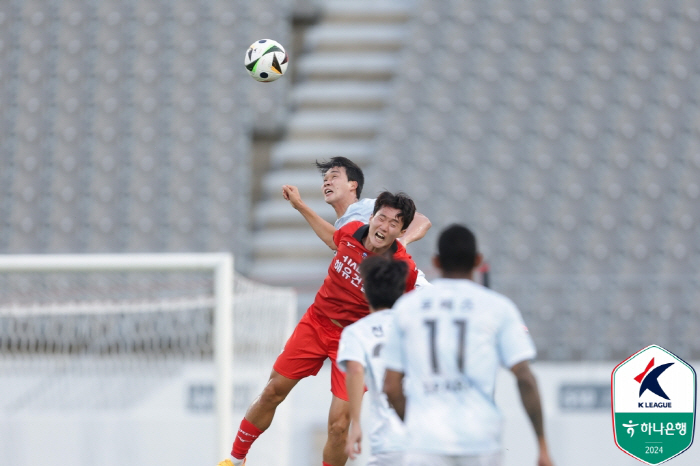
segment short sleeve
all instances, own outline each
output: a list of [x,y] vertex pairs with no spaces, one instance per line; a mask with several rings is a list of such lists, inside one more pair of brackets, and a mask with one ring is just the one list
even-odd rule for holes
[[497,338],[499,354],[502,363],[505,367],[510,368],[522,361],[534,359],[536,352],[535,346],[533,341],[518,309],[512,302],[508,302],[505,309],[504,321]]
[[382,354],[386,369],[404,373],[405,371],[404,357],[402,348],[403,338],[403,331],[400,327],[400,317],[399,319],[398,311],[394,316],[394,324],[387,333],[385,345]]
[[360,363],[364,367],[366,367],[365,356],[361,342],[354,332],[354,326],[349,326],[344,329],[341,335],[336,361],[339,368],[344,372],[347,370],[347,361],[354,361]]

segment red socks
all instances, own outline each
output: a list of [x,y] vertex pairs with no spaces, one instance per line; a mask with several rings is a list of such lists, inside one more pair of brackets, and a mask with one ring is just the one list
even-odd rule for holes
[[322,466],[331,466],[331,465],[325,462],[322,462]]
[[241,423],[232,448],[231,454],[234,458],[241,459],[245,458],[252,444],[259,436],[264,432],[256,427],[246,419],[244,418]]

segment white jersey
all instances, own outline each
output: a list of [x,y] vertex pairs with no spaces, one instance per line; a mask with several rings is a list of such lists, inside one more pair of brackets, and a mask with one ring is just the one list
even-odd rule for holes
[[[376,199],[364,198],[350,205],[342,216],[338,218],[334,224],[336,230],[339,229],[351,221],[360,221],[364,223],[369,223],[369,218],[372,216]],[[431,285],[426,278],[424,272],[419,268],[415,286],[417,289]]]
[[365,384],[367,388],[370,405],[366,426],[369,426],[369,440],[372,454],[396,451],[403,451],[405,447],[405,429],[402,422],[394,410],[389,407],[386,396],[383,392],[383,386],[385,366],[382,356],[387,334],[393,325],[393,310],[384,310],[375,312],[344,328],[341,336],[337,358],[337,363],[341,370],[346,371],[347,367],[347,361],[355,361],[361,363],[365,370]]
[[387,340],[384,356],[386,367],[405,374],[404,390],[407,400],[404,420],[407,426],[409,451],[448,455],[481,455],[500,451],[501,416],[494,402],[495,379],[500,365],[509,368],[520,362],[534,358],[536,354],[534,344],[525,326],[520,312],[511,300],[470,280],[462,279],[438,279],[433,282],[434,286],[404,295],[394,306],[394,327]]
[[364,198],[350,205],[342,216],[338,218],[334,224],[336,230],[353,221],[361,221],[364,223],[368,223],[369,219],[373,212],[376,199]]

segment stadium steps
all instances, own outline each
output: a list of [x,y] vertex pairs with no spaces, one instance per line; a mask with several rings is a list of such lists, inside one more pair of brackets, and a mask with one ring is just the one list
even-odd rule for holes
[[297,69],[301,79],[312,80],[346,80],[350,79],[357,80],[388,80],[392,78],[399,65],[399,59],[395,53],[387,52],[375,52],[370,51],[363,53],[349,53],[331,52],[313,53],[307,56],[302,56],[297,62]]
[[296,140],[292,141],[286,140],[278,144],[272,149],[271,160],[273,169],[294,168],[313,168],[320,181],[320,174],[315,171],[314,161],[319,160],[326,160],[336,156],[343,156],[349,158],[359,164],[369,162],[374,152],[374,146],[370,141],[338,140],[331,139],[327,140]]
[[377,133],[377,129],[383,119],[379,111],[354,111],[308,110],[294,113],[289,120],[287,128],[289,139],[318,139],[341,138],[371,138]]
[[273,171],[268,173],[263,177],[262,186],[265,192],[272,194],[276,192],[281,193],[281,186],[287,184],[293,185],[300,189],[301,192],[315,194],[317,198],[322,198],[322,192],[321,188],[323,180],[320,174],[316,171],[311,171],[308,168],[304,169],[286,169]]
[[[314,164],[315,160],[327,160],[335,156],[344,156],[354,161],[367,171],[376,155],[375,138],[383,123],[384,109],[393,92],[392,79],[398,71],[399,57],[408,29],[405,24],[412,15],[410,3],[399,0],[348,1],[332,0],[321,2],[320,22],[305,31],[301,55],[293,63],[296,81],[291,91],[292,112],[287,120],[283,139],[275,144],[271,150],[269,172],[260,180],[261,198],[254,211],[253,265],[251,274],[254,278],[268,283],[295,286],[299,293],[299,311],[303,311],[313,298],[326,273],[332,253],[316,236],[303,218],[281,195],[281,185],[290,184],[298,187],[302,197],[309,206],[331,223],[335,220],[335,211],[323,201],[321,195],[322,179]],[[367,186],[368,192],[377,191],[375,186]]]
[[383,109],[385,97],[391,93],[391,85],[385,82],[338,82],[332,81],[330,82],[307,82],[296,86],[292,93],[292,102],[299,110],[324,108],[337,109]]
[[253,254],[255,260],[264,259],[298,259],[299,254],[303,254],[306,259],[318,259],[326,262],[326,267],[334,252],[325,244],[321,240],[311,229],[303,228],[290,228],[282,230],[269,230],[255,235],[253,242]]
[[[259,229],[276,228],[283,228],[305,226],[309,229],[308,225],[299,212],[294,209],[289,203],[282,198],[281,191],[271,200],[264,201],[259,204],[255,212],[254,219],[254,226]],[[333,209],[326,204],[322,199],[305,199],[306,204],[324,218],[330,222],[335,222],[335,217]],[[308,193],[302,193],[304,199]],[[265,231],[256,232],[256,235]]]
[[378,28],[376,24],[353,24],[349,25],[323,24],[309,32],[306,38],[305,47],[316,52],[323,52],[354,51],[370,49],[377,51],[392,51],[397,50],[401,47],[406,35],[406,28],[400,25],[386,25]]
[[388,24],[405,22],[410,20],[412,3],[404,0],[360,0],[356,1],[338,0],[324,1],[324,20],[329,23],[343,23],[372,22]]

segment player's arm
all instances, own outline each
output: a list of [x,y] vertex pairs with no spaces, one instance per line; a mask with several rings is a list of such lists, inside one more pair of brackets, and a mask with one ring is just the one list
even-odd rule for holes
[[402,237],[399,239],[405,246],[424,237],[432,225],[431,221],[423,214],[416,212],[413,220]]
[[364,367],[359,361],[346,360],[346,386],[348,395],[350,418],[351,423],[347,438],[345,452],[351,460],[362,452],[361,448],[362,434],[360,418],[364,388]]
[[386,371],[383,389],[387,396],[389,402],[398,415],[401,420],[404,420],[406,399],[403,390],[403,383],[404,373],[387,369]]
[[538,440],[539,450],[538,466],[552,466],[552,462],[549,456],[547,445],[544,433],[543,417],[540,397],[537,384],[535,377],[530,368],[528,361],[523,361],[514,365],[511,369],[516,378],[521,400],[535,431]]
[[282,194],[284,199],[290,202],[293,207],[298,210],[320,239],[333,250],[337,249],[336,245],[333,241],[333,235],[336,231],[334,226],[322,218],[312,209],[305,204],[301,198],[297,187],[285,184],[282,188]]

